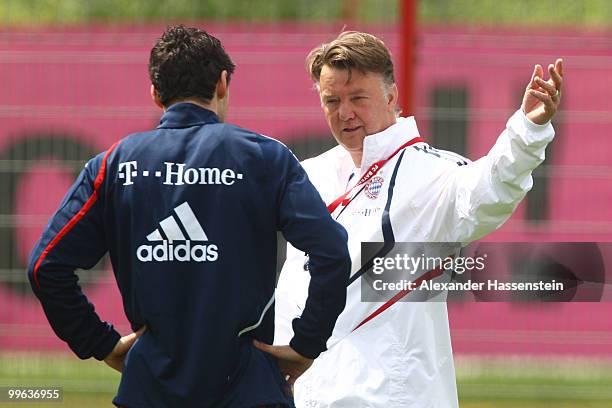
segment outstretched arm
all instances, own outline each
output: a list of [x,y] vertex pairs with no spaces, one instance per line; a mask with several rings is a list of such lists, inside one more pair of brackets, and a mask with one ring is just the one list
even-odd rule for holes
[[545,159],[545,148],[554,136],[554,130],[550,122],[558,109],[561,98],[561,90],[563,83],[563,62],[558,58],[555,64],[550,64],[548,68],[550,78],[545,80],[541,65],[536,65],[525,91],[521,107],[508,121],[506,127],[488,154],[482,158],[466,166],[459,167],[453,174],[453,180],[455,203],[453,207],[455,229],[444,239],[466,243],[476,240],[498,228],[507,220],[533,185],[532,171]]

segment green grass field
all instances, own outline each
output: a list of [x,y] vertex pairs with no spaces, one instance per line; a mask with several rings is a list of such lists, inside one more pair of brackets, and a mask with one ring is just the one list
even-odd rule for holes
[[[487,360],[471,358],[457,358],[457,371],[460,406],[466,408],[502,407],[543,408],[547,407],[564,408],[612,408],[612,360],[603,361],[567,360],[499,359]],[[119,380],[119,375],[103,364],[93,360],[81,361],[69,354],[51,355],[34,353],[0,354],[0,387],[12,386],[31,387],[45,386],[50,387],[63,387],[63,402],[23,403],[0,402],[0,408],[16,407],[23,408],[109,407]]]
[[457,358],[456,365],[459,397],[461,407],[500,407],[553,408],[612,407],[612,360],[607,360],[556,358],[515,358],[492,359],[472,358]]

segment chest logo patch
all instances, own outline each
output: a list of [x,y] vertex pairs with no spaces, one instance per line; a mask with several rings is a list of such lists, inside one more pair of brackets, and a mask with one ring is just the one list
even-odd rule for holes
[[378,196],[381,190],[384,180],[381,176],[376,176],[367,184],[364,190],[366,196],[371,199],[376,199]]

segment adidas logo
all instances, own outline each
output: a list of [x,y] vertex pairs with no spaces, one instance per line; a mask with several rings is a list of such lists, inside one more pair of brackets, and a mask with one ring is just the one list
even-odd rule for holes
[[[160,222],[160,228],[153,231],[146,237],[149,242],[160,242],[156,245],[142,245],[137,248],[137,258],[142,262],[148,262],[155,261],[160,262],[169,261],[190,262],[188,261],[203,262],[215,262],[218,258],[218,247],[214,244],[195,244],[192,242],[205,242],[209,240],[207,236],[188,203],[186,202],[173,209],[177,216],[171,215]],[[175,245],[175,241],[183,241],[185,242]],[[183,230],[179,225],[179,221],[183,225]],[[160,229],[164,234],[166,239],[163,238]]]

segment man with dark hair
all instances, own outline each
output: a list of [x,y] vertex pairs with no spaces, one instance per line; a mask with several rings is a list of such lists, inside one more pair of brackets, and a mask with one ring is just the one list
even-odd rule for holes
[[[224,50],[219,40],[205,32],[192,27],[175,26],[168,28],[152,49],[150,55],[149,74],[152,85],[162,106],[169,106],[177,101],[192,98],[207,103],[214,98],[215,90],[220,79],[229,86],[231,76],[235,69],[235,65]],[[227,105],[217,113],[224,115]],[[226,105],[228,98],[220,98]],[[225,117],[220,115],[219,119],[223,122]]]
[[[348,287],[346,308],[340,316],[328,344],[329,348],[295,384],[295,399],[297,407],[368,407],[393,408],[458,407],[457,395],[446,306],[444,293],[429,302],[405,302],[420,299],[418,291],[395,290],[374,302],[362,301],[361,284],[371,278],[368,258],[362,259],[362,243],[385,241],[377,255],[382,259],[400,255],[395,244],[402,242],[440,242],[461,245],[475,240],[498,228],[507,220],[532,185],[531,173],[544,159],[545,148],[555,134],[550,122],[558,107],[562,82],[562,63],[560,59],[548,67],[550,79],[545,82],[542,66],[536,65],[519,110],[512,116],[491,151],[484,157],[472,163],[459,155],[432,148],[420,138],[414,118],[398,118],[397,102],[398,91],[394,81],[391,55],[381,40],[367,33],[343,32],[334,40],[313,49],[307,59],[308,70],[319,92],[321,106],[332,134],[340,146],[302,163],[327,204],[330,214],[347,229],[353,265]],[[277,290],[277,343],[284,344],[294,332],[290,323],[302,310],[308,291],[307,261],[302,252],[289,248]],[[449,274],[435,274],[424,267],[411,276],[403,276],[415,282],[428,279],[443,283]]]
[[[330,217],[320,197],[291,152],[280,142],[223,122],[226,113],[233,63],[216,38],[196,28],[169,27],[150,52],[151,96],[164,111],[159,127],[152,131],[129,135],[89,161],[47,226],[30,257],[29,274],[31,285],[57,335],[82,359],[94,357],[123,373],[114,404],[124,407],[233,407],[294,406],[287,380],[292,384],[322,351],[345,302],[347,280],[350,267],[345,230]],[[293,320],[294,335],[288,345],[274,348],[276,359],[254,347],[252,342],[272,343],[274,331],[276,233],[280,230],[291,244],[310,254],[312,283],[307,304],[300,318]],[[108,250],[127,316],[135,332],[123,337],[109,324],[100,319],[80,289],[75,268],[92,268]]]

